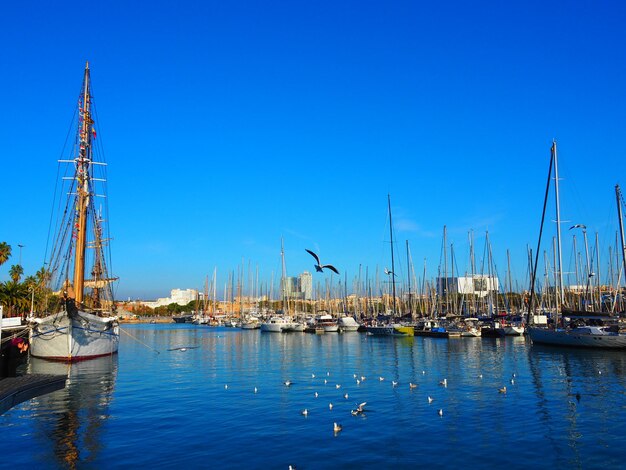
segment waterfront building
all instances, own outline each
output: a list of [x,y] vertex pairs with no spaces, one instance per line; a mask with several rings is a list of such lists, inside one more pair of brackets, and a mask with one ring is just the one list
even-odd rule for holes
[[159,298],[155,301],[151,301],[143,302],[142,304],[152,308],[169,305],[173,303],[180,305],[186,305],[190,302],[196,300],[199,294],[198,290],[194,289],[172,289],[169,297],[163,298]]
[[499,289],[499,279],[495,276],[477,274],[472,276],[446,277],[439,277],[436,279],[437,283],[437,294],[441,296],[446,294],[473,294],[480,298],[485,297],[491,292],[497,292]]

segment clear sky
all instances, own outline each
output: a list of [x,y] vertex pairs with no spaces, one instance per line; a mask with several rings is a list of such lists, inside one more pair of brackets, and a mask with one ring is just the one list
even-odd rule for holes
[[[0,280],[7,279],[10,265],[18,262],[20,243],[26,275],[43,265],[56,169],[80,89],[85,60],[90,61],[99,132],[107,156],[114,274],[120,277],[116,297],[151,298],[168,295],[170,288],[199,288],[216,265],[221,287],[229,271],[251,264],[266,279],[280,271],[280,239],[284,238],[288,274],[314,269],[305,248],[313,249],[352,280],[360,266],[373,270],[390,265],[386,194],[390,193],[398,254],[405,272],[404,243],[409,240],[416,273],[421,275],[425,258],[429,277],[435,276],[441,261],[442,230],[446,224],[461,273],[468,270],[468,231],[473,230],[479,264],[487,229],[500,275],[506,271],[506,249],[510,249],[514,276],[522,282],[526,273],[526,244],[536,245],[551,142],[556,138],[559,147],[563,218],[598,232],[603,251],[614,241],[616,226],[614,184],[626,185],[626,3],[622,1],[439,1],[171,1],[134,2],[113,0],[105,2],[7,2],[0,17],[1,72],[0,154],[2,158],[0,238],[13,246],[14,257],[0,269]],[[327,275],[315,274],[315,283]]]

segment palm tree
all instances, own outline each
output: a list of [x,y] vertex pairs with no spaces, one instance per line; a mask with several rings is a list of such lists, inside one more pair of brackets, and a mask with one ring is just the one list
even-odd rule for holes
[[23,273],[23,268],[21,265],[17,264],[18,265],[12,265],[9,271],[9,275],[13,281],[14,282],[18,284]]
[[28,288],[23,284],[12,281],[9,281],[5,283],[0,283],[0,303],[8,308],[8,315],[26,312],[30,306],[30,298]]
[[0,242],[0,266],[2,265],[10,258],[11,254],[11,246],[9,245],[5,242]]

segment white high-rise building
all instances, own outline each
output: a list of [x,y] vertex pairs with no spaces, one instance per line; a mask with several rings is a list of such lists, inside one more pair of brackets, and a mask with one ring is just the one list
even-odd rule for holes
[[299,290],[304,300],[312,300],[312,274],[307,271],[305,271],[298,276],[298,282]]

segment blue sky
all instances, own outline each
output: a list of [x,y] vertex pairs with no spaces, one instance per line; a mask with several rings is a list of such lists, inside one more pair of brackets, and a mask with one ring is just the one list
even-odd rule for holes
[[305,248],[314,249],[352,279],[360,268],[389,265],[386,194],[390,193],[400,258],[408,239],[419,276],[426,258],[428,277],[435,276],[441,259],[442,230],[446,224],[461,272],[468,269],[468,231],[473,230],[480,257],[487,229],[500,274],[505,273],[506,248],[510,250],[514,276],[522,282],[526,269],[526,245],[536,243],[551,141],[557,139],[559,147],[563,218],[598,232],[603,252],[614,241],[616,226],[614,184],[624,184],[626,84],[626,4],[622,2],[246,2],[179,2],[10,2],[0,18],[2,112],[0,116],[0,152],[2,159],[0,238],[14,246],[14,258],[0,268],[0,280],[7,279],[9,266],[18,260],[17,244],[23,244],[22,263],[27,274],[42,266],[57,165],[79,92],[85,60],[90,60],[99,132],[107,156],[114,273],[121,278],[117,298],[151,298],[168,295],[170,288],[200,287],[217,265],[220,286],[242,262],[258,267],[263,280],[280,271],[280,241],[283,236],[289,275],[313,268]]

